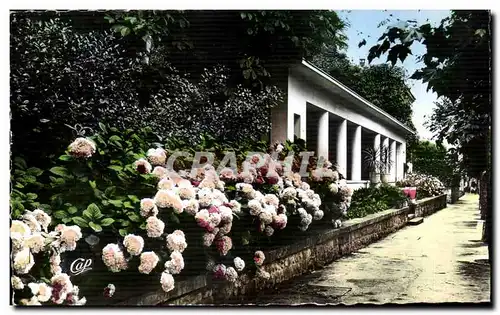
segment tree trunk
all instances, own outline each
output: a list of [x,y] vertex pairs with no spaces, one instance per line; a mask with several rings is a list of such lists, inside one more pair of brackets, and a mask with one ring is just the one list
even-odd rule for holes
[[486,218],[487,209],[488,205],[487,197],[488,199],[488,177],[486,172],[484,172],[481,176],[479,183],[479,207],[482,221]]
[[480,201],[481,217],[482,219],[484,214],[483,232],[482,239],[483,242],[487,243],[488,247],[488,256],[490,264],[491,266],[492,262],[492,238],[491,232],[493,216],[492,215],[492,204],[491,177],[489,173],[485,173],[482,178],[480,185]]

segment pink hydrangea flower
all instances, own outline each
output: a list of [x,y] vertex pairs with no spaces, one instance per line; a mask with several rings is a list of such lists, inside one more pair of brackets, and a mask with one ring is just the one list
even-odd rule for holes
[[217,239],[215,242],[217,249],[222,256],[228,255],[227,254],[232,247],[232,242],[231,238],[227,236],[223,236],[223,237]]
[[123,270],[127,269],[127,262],[122,251],[117,244],[108,244],[103,248],[102,253],[102,259],[104,263],[110,271],[115,272],[119,272]]
[[223,280],[225,279],[226,271],[227,269],[225,265],[221,264],[217,264],[214,268],[213,270],[214,274],[213,273],[213,278],[217,280]]
[[264,262],[265,258],[265,256],[263,252],[259,250],[260,251],[256,251],[254,255],[254,261],[257,266],[262,266]]
[[159,261],[159,257],[152,251],[148,251],[150,252],[143,252],[140,257],[140,264],[137,270],[141,273],[146,274],[152,273],[150,272],[155,268]]
[[165,223],[153,215],[152,217],[149,217],[146,221],[146,229],[148,237],[154,238],[161,237],[164,231],[165,225]]
[[96,146],[94,142],[89,139],[81,137],[80,137],[70,144],[68,150],[70,155],[77,158],[90,158],[96,151]]
[[135,167],[138,173],[143,174],[147,174],[151,173],[152,167],[150,163],[146,160],[142,158],[135,162]]

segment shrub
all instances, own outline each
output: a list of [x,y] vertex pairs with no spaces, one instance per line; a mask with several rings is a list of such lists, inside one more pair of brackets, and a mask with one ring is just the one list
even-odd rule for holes
[[378,187],[361,188],[354,191],[352,198],[351,205],[347,214],[347,218],[359,218],[364,216],[393,208],[400,208],[407,199],[400,188],[389,185],[382,185]]
[[[92,251],[102,253],[102,262],[110,274],[78,284],[90,302],[94,298],[86,293],[125,277],[130,280],[130,286],[137,286],[138,276],[145,273],[147,281],[160,281],[162,288],[168,292],[174,288],[174,277],[198,274],[206,268],[213,273],[214,279],[234,281],[241,269],[241,261],[255,261],[256,265],[248,263],[247,269],[259,277],[269,277],[260,263],[265,259],[258,250],[286,243],[303,236],[313,222],[328,219],[338,227],[339,219],[334,209],[347,209],[352,192],[340,182],[338,175],[330,163],[315,171],[310,178],[302,178],[298,173],[284,171],[270,155],[254,156],[235,171],[228,169],[217,173],[212,165],[190,170],[164,168],[170,153],[159,147],[151,148],[145,143],[157,141],[155,135],[148,129],[137,132],[128,129],[124,131],[100,124],[100,132],[89,138],[80,137],[72,143],[52,168],[42,173],[44,190],[38,199],[49,200],[52,218],[47,220],[47,214],[42,210],[12,213],[11,240],[26,257],[40,250],[29,240],[53,237],[55,241],[49,246],[52,255],[36,256],[36,266],[50,266],[50,270],[42,274],[31,265],[21,266],[33,277],[22,280],[26,284],[37,281],[44,281],[50,286],[54,284],[50,277],[65,277],[59,265],[68,252],[92,242]],[[16,292],[17,301],[22,304],[43,302],[46,300],[30,297],[21,300],[22,293]],[[48,224],[57,225],[52,235],[42,231],[42,227]],[[30,230],[18,231],[16,225]],[[258,164],[261,157],[266,162],[262,165]],[[13,259],[19,258],[14,251]]]
[[192,145],[200,142],[200,133],[210,133],[218,142],[230,144],[250,140],[256,141],[270,130],[269,110],[282,101],[282,94],[276,87],[270,86],[259,92],[254,93],[240,85],[229,91],[229,69],[219,66],[205,70],[198,81],[176,70],[166,59],[166,48],[161,46],[151,48],[148,60],[139,60],[125,39],[118,38],[109,31],[77,31],[67,23],[55,18],[47,21],[17,13],[12,15],[11,50],[11,73],[12,151],[15,156],[25,156],[28,164],[43,167],[75,137],[84,130],[87,135],[97,132],[99,121],[121,129],[138,129],[149,127],[164,140],[175,136]]
[[427,198],[428,197],[437,196],[445,193],[446,189],[442,182],[436,177],[428,175],[414,173],[407,175],[405,179],[396,183],[397,187],[417,187],[417,199]]
[[[45,172],[38,168],[28,166],[25,160],[20,157],[15,157],[11,169],[11,177],[10,175],[11,185],[10,200],[11,216],[15,218],[20,216],[25,210],[37,208],[41,206],[40,202],[37,201],[38,197],[37,191],[38,192],[45,186],[39,182],[39,177]],[[48,205],[44,205],[43,208],[48,209]]]
[[130,113],[138,106],[135,75],[138,65],[136,61],[128,56],[126,50],[114,37],[110,32],[99,32],[77,33],[67,24],[58,19],[39,21],[25,16],[21,14],[12,14],[10,95],[12,115],[12,134],[13,152],[16,156],[23,155],[36,162],[39,157],[53,158],[54,152],[60,152],[75,135],[71,133],[67,126],[79,125],[89,127],[95,127],[100,119],[110,119],[113,124],[120,122],[117,118],[125,120],[139,117]]

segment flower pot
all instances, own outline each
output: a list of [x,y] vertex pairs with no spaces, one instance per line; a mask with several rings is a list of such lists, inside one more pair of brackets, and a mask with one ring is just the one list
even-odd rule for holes
[[388,183],[389,181],[390,174],[381,174],[381,181],[384,183]]
[[376,172],[370,172],[370,180],[372,184],[378,184],[380,181],[380,174]]

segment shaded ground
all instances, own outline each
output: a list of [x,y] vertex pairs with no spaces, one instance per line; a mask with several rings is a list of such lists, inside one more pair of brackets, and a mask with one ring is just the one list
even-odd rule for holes
[[282,285],[273,291],[262,292],[245,303],[283,305],[310,303],[317,304],[396,303],[490,302],[490,271],[487,246],[480,241],[483,222],[480,218],[478,207],[478,196],[466,194],[458,203],[425,218],[422,224],[415,226],[408,226],[380,241],[336,261],[322,269],[308,275],[302,276]]

